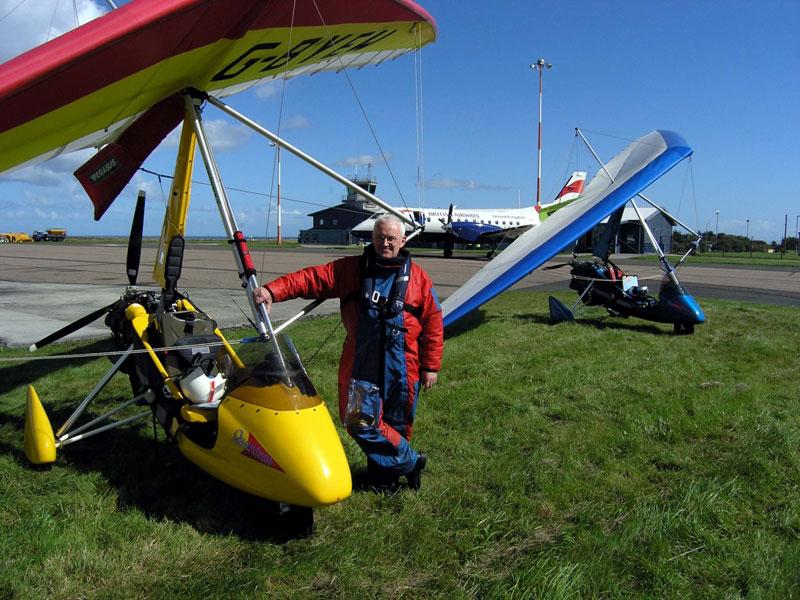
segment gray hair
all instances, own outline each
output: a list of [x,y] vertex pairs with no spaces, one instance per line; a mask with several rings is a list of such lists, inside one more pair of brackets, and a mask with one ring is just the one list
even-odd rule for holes
[[373,232],[376,232],[381,225],[386,224],[390,224],[396,226],[404,237],[405,233],[405,224],[396,216],[390,213],[386,213],[379,216],[374,223]]

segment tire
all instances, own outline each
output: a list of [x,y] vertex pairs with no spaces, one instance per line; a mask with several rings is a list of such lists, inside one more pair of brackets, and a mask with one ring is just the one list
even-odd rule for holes
[[282,527],[286,534],[293,538],[305,538],[310,537],[313,533],[314,520],[313,509],[310,507],[292,505],[281,515]]

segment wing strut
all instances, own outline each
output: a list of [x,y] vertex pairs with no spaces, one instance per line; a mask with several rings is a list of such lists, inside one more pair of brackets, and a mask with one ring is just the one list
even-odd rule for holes
[[228,240],[233,250],[240,278],[245,289],[250,306],[255,318],[256,327],[260,335],[271,339],[282,371],[286,374],[286,381],[290,382],[286,368],[286,364],[276,339],[268,313],[263,304],[256,304],[253,298],[253,293],[259,286],[256,271],[249,252],[244,234],[238,229],[232,209],[225,190],[203,126],[199,104],[208,97],[204,94],[197,94],[188,91],[184,93],[185,109],[196,138],[197,142],[209,179]]

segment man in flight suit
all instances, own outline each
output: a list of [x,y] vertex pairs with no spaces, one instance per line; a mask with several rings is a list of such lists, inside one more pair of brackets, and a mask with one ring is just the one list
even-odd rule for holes
[[323,265],[308,267],[278,278],[254,291],[254,300],[270,309],[272,303],[297,298],[339,298],[341,318],[347,332],[339,367],[339,414],[347,430],[367,456],[369,474],[373,484],[383,489],[396,489],[400,475],[405,475],[410,489],[419,489],[427,456],[411,448],[410,443],[420,385],[426,391],[436,383],[442,360],[443,330],[441,307],[429,276],[420,266],[411,261],[409,252],[403,248],[406,239],[403,223],[393,215],[383,215],[376,220],[371,241],[361,256],[345,257]]

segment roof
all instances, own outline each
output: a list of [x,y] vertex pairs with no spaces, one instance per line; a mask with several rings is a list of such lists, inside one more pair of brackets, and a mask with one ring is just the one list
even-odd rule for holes
[[[635,210],[630,205],[626,205],[623,211],[621,222],[623,223],[635,221],[639,220]],[[648,206],[646,207],[638,207],[639,212],[641,213],[646,222],[648,221],[654,216],[658,214],[663,214],[658,209]],[[673,226],[677,224],[675,221],[664,215],[664,218]],[[607,217],[599,223],[606,224],[608,221],[609,217]]]

